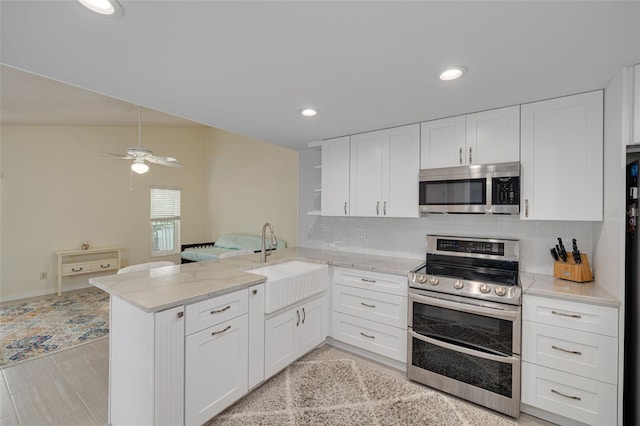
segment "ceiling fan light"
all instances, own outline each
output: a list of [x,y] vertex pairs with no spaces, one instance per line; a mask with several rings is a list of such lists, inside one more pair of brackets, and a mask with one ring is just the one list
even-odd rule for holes
[[142,160],[137,158],[131,166],[131,170],[136,173],[138,174],[142,174],[146,173],[149,169],[149,166]]

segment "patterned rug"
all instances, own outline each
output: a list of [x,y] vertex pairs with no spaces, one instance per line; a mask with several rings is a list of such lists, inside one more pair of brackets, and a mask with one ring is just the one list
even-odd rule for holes
[[0,369],[13,365],[19,362],[92,341],[108,335],[109,329],[109,295],[96,287],[66,292],[59,296],[47,296],[26,301],[5,302],[0,305]]
[[411,382],[402,377],[350,356],[330,346],[325,345],[296,362],[207,423],[207,426],[220,425],[418,425],[478,425],[509,426],[518,425],[512,419]]

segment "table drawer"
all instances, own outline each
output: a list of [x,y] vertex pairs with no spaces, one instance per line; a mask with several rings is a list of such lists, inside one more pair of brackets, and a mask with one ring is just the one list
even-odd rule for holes
[[87,273],[92,272],[91,263],[80,263],[76,264],[67,264],[62,266],[62,274],[66,276],[68,275],[83,274]]
[[591,425],[617,425],[617,387],[609,384],[532,364],[527,362],[522,362],[522,403],[539,408]]
[[199,331],[244,314],[248,312],[248,289],[245,289],[199,302],[186,306],[186,313],[185,334],[189,335]]
[[93,262],[91,265],[91,272],[105,271],[117,269],[119,269],[119,261],[116,259],[111,259],[107,260],[103,260],[98,262]]
[[406,362],[407,334],[406,328],[398,328],[385,325],[375,322],[343,314],[335,311],[332,316],[332,331],[334,339],[402,362]]
[[374,272],[342,268],[335,268],[333,278],[334,283],[391,294],[402,296],[407,296],[408,288],[408,281],[406,276],[399,276]]
[[333,310],[339,312],[346,314],[392,326],[403,328],[407,328],[407,297],[391,294],[380,293],[375,291],[337,284],[333,284]]
[[614,337],[618,337],[618,310],[615,308],[556,299],[525,295],[523,298],[523,320],[525,320],[594,333],[602,334]]
[[617,381],[618,338],[532,322],[524,320],[522,334],[527,337],[522,341],[522,356],[523,360],[543,366],[605,382],[616,385]]

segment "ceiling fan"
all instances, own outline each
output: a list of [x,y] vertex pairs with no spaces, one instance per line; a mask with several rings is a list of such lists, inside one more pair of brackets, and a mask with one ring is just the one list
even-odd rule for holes
[[149,169],[147,162],[167,166],[179,168],[184,167],[184,164],[180,163],[173,157],[152,155],[154,154],[150,149],[146,148],[141,145],[141,121],[142,109],[140,106],[139,111],[139,142],[137,147],[131,147],[126,150],[126,155],[110,153],[104,153],[107,155],[126,160],[133,160],[131,167],[132,171],[138,174],[145,174]]

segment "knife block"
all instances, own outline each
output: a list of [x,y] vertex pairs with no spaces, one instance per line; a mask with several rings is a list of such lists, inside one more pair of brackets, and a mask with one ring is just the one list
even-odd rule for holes
[[593,281],[593,277],[587,255],[581,252],[581,256],[582,264],[576,264],[569,251],[567,258],[567,262],[557,261],[554,262],[554,277],[580,283]]

